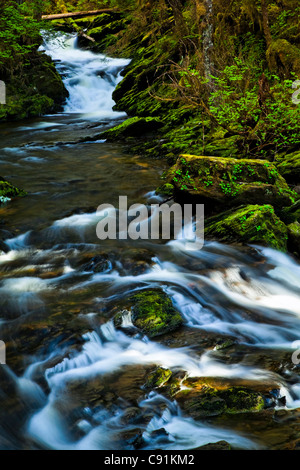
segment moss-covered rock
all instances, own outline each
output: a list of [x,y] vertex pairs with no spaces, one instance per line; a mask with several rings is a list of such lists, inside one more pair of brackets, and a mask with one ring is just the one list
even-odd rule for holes
[[173,185],[167,183],[160,186],[156,189],[156,193],[157,193],[163,196],[171,197],[174,193],[174,189],[175,189]]
[[184,412],[196,419],[200,419],[220,415],[224,413],[231,414],[254,412],[261,411],[265,406],[264,398],[259,392],[243,387],[236,386],[222,389],[215,388],[204,384],[200,387],[181,391],[176,395],[176,399],[182,408]]
[[50,57],[40,52],[35,52],[30,59],[30,65],[26,64],[22,70],[22,76],[15,75],[7,82],[7,103],[4,105],[0,105],[0,121],[11,120],[18,120],[30,117],[40,116],[46,113],[53,112],[61,110],[64,102],[68,95],[67,91],[60,76],[56,70],[54,65]]
[[300,224],[298,221],[292,223],[287,227],[288,229],[288,247],[290,251],[294,253],[298,256],[300,256]]
[[297,200],[292,206],[283,208],[280,212],[280,217],[283,222],[288,225],[292,223],[297,221],[300,222],[300,200]]
[[225,158],[239,158],[239,154],[240,152],[238,142],[239,144],[240,136],[230,136],[232,137],[221,138],[217,138],[213,140],[205,146],[205,155],[212,155],[219,156]]
[[288,233],[286,225],[277,217],[272,206],[268,205],[248,205],[233,212],[227,211],[216,216],[207,219],[205,225],[205,238],[215,238],[221,241],[229,243],[234,242],[238,242],[250,244],[251,243],[268,246],[278,250],[287,251],[287,245]]
[[280,163],[277,166],[279,173],[285,178],[288,183],[295,184],[300,184],[300,152],[298,151],[284,156],[279,159]]
[[294,74],[300,75],[300,49],[285,39],[278,39],[272,42],[267,52],[267,58],[270,68],[275,72],[282,72],[286,76],[290,76],[291,73],[296,73]]
[[0,176],[0,203],[17,197],[24,197],[27,193],[23,190],[16,187],[10,183]]
[[158,388],[163,386],[168,382],[172,375],[172,371],[161,367],[158,367],[148,375],[147,378],[145,385],[145,388],[150,389]]
[[150,117],[142,118],[144,117],[134,117],[128,119],[122,123],[117,126],[110,129],[101,134],[101,138],[109,140],[123,140],[129,137],[141,137],[148,133],[153,132],[161,127],[162,125],[161,121],[156,118]]
[[239,159],[186,155],[181,155],[174,166],[170,169],[166,176],[166,183],[174,185],[178,198],[182,199],[193,196],[199,202],[205,204],[207,212],[245,204],[255,204],[263,202],[277,207],[288,206],[294,202],[295,195],[289,188],[286,182],[272,163],[261,160]]
[[173,331],[181,326],[183,323],[182,317],[174,307],[168,296],[160,290],[147,290],[132,296],[131,301],[133,302],[132,313],[132,321],[135,326],[141,330],[148,336],[152,338]]

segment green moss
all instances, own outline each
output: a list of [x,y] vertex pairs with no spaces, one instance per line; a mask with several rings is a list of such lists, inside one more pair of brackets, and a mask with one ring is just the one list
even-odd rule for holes
[[148,375],[147,380],[145,384],[145,387],[149,389],[158,388],[163,386],[168,382],[172,375],[172,374],[171,370],[162,368],[163,367],[157,367],[155,370]]
[[133,302],[132,313],[132,320],[134,325],[150,337],[156,337],[175,330],[183,324],[183,321],[178,311],[174,307],[168,296],[160,290],[146,290],[132,297],[131,301]]
[[267,52],[267,57],[269,65],[272,70],[276,72],[281,71],[287,74],[296,73],[294,74],[300,75],[300,51],[298,47],[292,44],[285,39],[278,39],[273,41],[269,48]]
[[290,183],[294,183],[296,184],[300,182],[300,152],[298,151],[293,153],[283,156],[279,158],[280,163],[277,166],[279,173]]
[[284,207],[280,213],[281,220],[282,219],[287,225],[296,221],[300,222],[300,200],[296,201],[292,206],[285,208]]
[[257,205],[249,205],[233,212],[227,211],[211,218],[207,219],[205,226],[205,236],[208,238],[215,238],[224,242],[240,242],[249,244],[253,243],[261,245],[265,245],[281,251],[287,251],[287,244],[288,234],[286,225],[277,217],[272,206],[268,205],[261,206]]
[[149,117],[144,118],[140,117],[134,117],[128,119],[122,123],[108,130],[101,134],[101,138],[108,139],[108,140],[125,139],[129,137],[135,137],[139,136],[141,137],[146,134],[154,131],[160,128],[162,124],[157,118]]
[[187,195],[194,197],[201,202],[206,203],[206,211],[245,204],[254,204],[262,202],[279,207],[291,205],[294,201],[295,195],[289,188],[286,182],[278,172],[275,165],[263,160],[240,159],[186,155],[181,155],[165,177],[167,184],[173,184],[177,193],[177,198],[183,198]]
[[230,414],[249,413],[258,412],[265,408],[265,404],[263,396],[258,392],[242,387],[235,386],[230,388],[218,389],[204,384],[198,389],[183,390],[176,395],[176,399],[182,407],[184,412],[196,419],[200,419],[208,417],[217,416],[225,413]]
[[298,256],[300,256],[300,223],[297,221],[288,225],[288,246],[290,251]]
[[4,202],[5,200],[9,200],[18,197],[24,197],[27,193],[23,190],[20,189],[16,187],[7,181],[0,177],[0,202]]
[[40,116],[45,113],[59,111],[68,95],[61,78],[54,66],[51,59],[44,54],[37,52],[31,56],[31,63],[23,66],[21,78],[18,74],[14,75],[7,85],[7,103],[4,105],[0,105],[0,121],[11,120],[17,120],[29,117]]
[[164,196],[170,197],[173,195],[174,191],[174,186],[171,184],[163,184],[163,185],[159,187],[156,189],[156,193],[157,193]]

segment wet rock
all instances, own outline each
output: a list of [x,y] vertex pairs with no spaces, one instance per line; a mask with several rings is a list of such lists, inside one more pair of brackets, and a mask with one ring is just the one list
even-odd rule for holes
[[132,310],[132,320],[133,324],[151,338],[171,332],[179,328],[184,324],[180,314],[174,307],[168,296],[160,290],[146,290],[130,298],[133,303]]
[[[196,419],[200,419],[206,417],[211,417],[220,415],[224,413],[230,414],[256,412],[262,410],[265,406],[264,398],[259,392],[243,387],[236,386],[228,388],[214,388],[202,381],[198,382],[194,379],[193,387],[188,390],[183,390],[176,394],[176,399],[184,412]],[[192,385],[191,381],[182,383],[187,386]]]
[[192,450],[199,451],[205,450],[212,451],[226,451],[231,450],[231,446],[228,442],[224,441],[220,441],[215,443],[210,443],[197,448]]
[[174,189],[175,189],[173,184],[169,184],[167,183],[160,186],[156,189],[156,193],[161,195],[164,196],[168,197],[172,197],[174,193]]
[[135,449],[140,449],[143,447],[145,447],[146,443],[143,437],[143,433],[142,430],[137,428],[138,429],[134,429],[126,431],[125,431],[119,434],[119,438],[120,438],[125,441],[125,446],[126,444],[130,446],[131,446]]
[[90,261],[82,266],[81,269],[83,271],[98,273],[109,272],[112,268],[112,264],[107,255],[103,254],[105,255],[97,255],[93,257]]
[[125,139],[129,137],[140,137],[145,134],[155,131],[161,127],[162,127],[162,123],[158,118],[150,117],[134,117],[128,119],[121,124],[108,130],[101,134],[102,139],[112,140],[121,139]]
[[213,217],[207,219],[205,226],[205,236],[208,238],[215,238],[226,243],[237,242],[250,244],[253,243],[268,246],[281,251],[287,251],[288,229],[275,213],[274,208],[269,205],[248,205],[233,211],[227,211]]
[[16,187],[2,177],[0,175],[0,203],[7,198],[12,199],[16,197],[23,197],[27,194],[26,191],[20,189]]
[[197,202],[204,203],[207,211],[220,211],[225,208],[237,206],[244,204],[257,204],[262,201],[275,207],[290,206],[293,202],[292,193],[283,177],[279,174],[275,165],[267,161],[262,160],[240,159],[186,155],[181,155],[174,166],[169,170],[166,176],[166,183],[174,185],[176,198],[181,200],[189,198],[196,198]]
[[158,388],[163,386],[168,382],[172,375],[172,371],[168,369],[165,369],[161,367],[157,367],[155,370],[150,373],[145,384],[145,388],[154,389],[154,388]]

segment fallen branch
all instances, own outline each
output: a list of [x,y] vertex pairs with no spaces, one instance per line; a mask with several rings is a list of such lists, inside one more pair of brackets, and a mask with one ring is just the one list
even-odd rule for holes
[[118,11],[118,9],[116,8],[110,8],[106,9],[97,10],[89,11],[84,11],[78,12],[66,13],[47,15],[45,15],[41,16],[42,20],[53,20],[57,19],[74,18],[78,18],[97,15],[103,13],[108,13]]

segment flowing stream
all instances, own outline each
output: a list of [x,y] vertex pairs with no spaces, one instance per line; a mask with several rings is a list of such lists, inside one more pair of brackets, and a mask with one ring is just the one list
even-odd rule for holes
[[[112,111],[112,91],[121,78],[119,74],[129,61],[109,58],[78,49],[74,37],[64,36],[43,46],[54,59],[70,93],[63,113],[19,123],[2,124],[0,149],[1,175],[29,192],[28,196],[0,208],[1,216],[6,222],[4,233],[9,251],[0,253],[0,338],[6,343],[7,365],[0,365],[0,449],[134,449],[140,435],[146,449],[194,449],[207,443],[225,440],[237,448],[277,448],[297,438],[299,425],[300,389],[299,370],[291,355],[298,348],[294,342],[300,340],[300,265],[291,256],[260,247],[236,247],[209,242],[202,248],[183,239],[168,242],[119,240],[101,241],[96,238],[97,207],[105,202],[118,206],[119,195],[128,195],[128,204],[157,202],[154,191],[166,166],[164,162],[126,154],[122,145],[84,139],[98,134],[127,116]],[[186,415],[175,400],[169,400],[159,393],[144,390],[145,370],[153,370],[156,364],[191,377],[204,377],[254,388],[278,390],[275,414],[273,409],[247,416],[242,414],[197,421]],[[151,340],[134,329],[129,313],[124,311],[122,329],[115,329],[112,317],[125,306],[128,295],[149,288],[160,288],[169,295],[185,321],[185,327],[171,335]],[[95,271],[92,260],[101,260],[101,269]],[[226,342],[230,347],[218,347]]]

